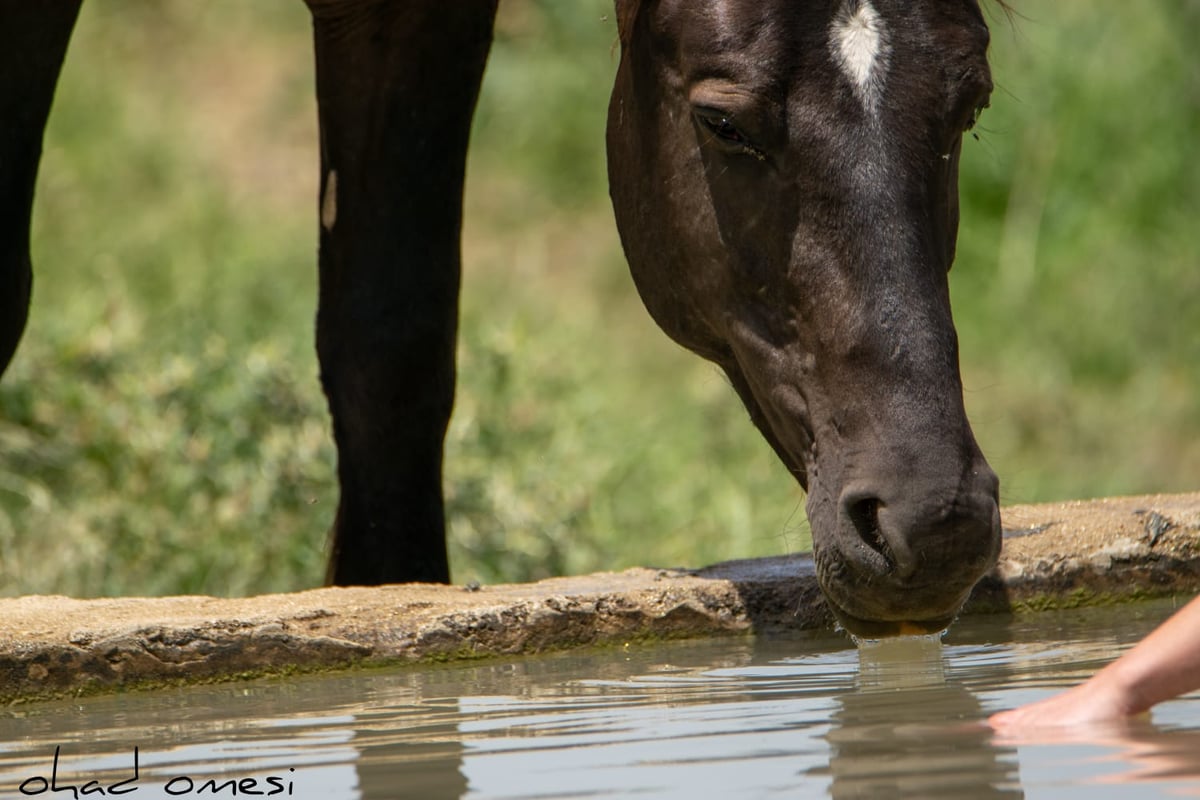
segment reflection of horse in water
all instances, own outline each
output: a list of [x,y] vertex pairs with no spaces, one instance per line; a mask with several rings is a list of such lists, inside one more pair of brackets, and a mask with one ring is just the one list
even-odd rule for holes
[[[997,556],[1000,531],[995,477],[981,454],[965,416],[947,282],[958,232],[957,171],[962,136],[989,100],[988,30],[975,0],[915,3],[892,0],[616,0],[620,57],[608,123],[609,177],[616,220],[637,287],[650,313],[670,337],[721,367],[760,430],[806,491],[819,581],[844,626],[870,635],[944,627]],[[448,580],[442,501],[442,442],[453,402],[463,183],[470,122],[490,44],[496,0],[306,0],[313,16],[321,140],[320,273],[317,348],[338,447],[340,491],[329,576],[338,584]],[[9,361],[25,324],[31,280],[27,230],[43,130],[80,0],[43,3],[2,0],[0,12],[0,368]]]
[[827,740],[831,749],[829,767],[812,773],[832,777],[830,796],[837,798],[913,797],[1023,798],[1014,751],[994,746],[991,730],[981,723],[984,716],[980,702],[966,686],[946,678],[940,640],[931,637],[888,640],[860,648],[856,690],[840,694]]
[[[572,791],[605,795],[666,793],[704,795],[757,796],[768,788],[809,797],[825,786],[834,798],[915,797],[1021,798],[1016,752],[994,744],[978,699],[962,684],[945,680],[940,644],[852,653],[841,638],[798,642],[712,642],[630,650],[617,660],[586,656],[459,669],[452,685],[435,673],[410,676],[411,702],[395,695],[394,678],[386,708],[410,708],[402,720],[363,715],[353,742],[360,754],[357,771],[364,798],[392,798],[401,768],[434,797],[458,797],[465,784],[482,796],[558,796]],[[455,706],[445,695],[465,687]]]

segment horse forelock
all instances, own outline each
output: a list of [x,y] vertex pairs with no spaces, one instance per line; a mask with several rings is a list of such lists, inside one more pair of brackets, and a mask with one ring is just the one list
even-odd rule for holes
[[632,34],[632,29],[641,4],[641,0],[616,0],[615,8],[619,39],[622,45],[627,45]]

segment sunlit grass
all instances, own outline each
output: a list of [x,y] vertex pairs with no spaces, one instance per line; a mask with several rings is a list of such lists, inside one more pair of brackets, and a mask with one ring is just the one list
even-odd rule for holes
[[1017,9],[1027,15],[994,26],[993,58],[997,92],[965,159],[960,254],[953,281],[955,312],[962,341],[968,405],[981,443],[1001,475],[1005,496],[1014,501],[1195,489],[1200,478],[1200,326],[1196,312],[1200,298],[1200,240],[1193,222],[1200,211],[1200,170],[1195,157],[1200,125],[1200,75],[1187,32],[1200,29],[1200,7],[1165,0],[1133,6],[1071,2]]
[[[299,3],[175,2],[150,5],[110,0],[85,6],[52,116],[35,217],[35,303],[22,349],[0,386],[0,592],[241,594],[317,585],[335,503],[334,456],[311,343],[315,287],[316,148],[308,21]],[[645,564],[686,565],[805,548],[808,543],[802,495],[754,429],[718,371],[667,341],[640,307],[620,254],[604,183],[603,124],[615,37],[608,3],[507,0],[481,101],[469,171],[459,397],[448,440],[447,484],[455,579],[511,580]],[[1200,207],[1200,74],[1184,31],[1200,29],[1196,4],[1157,0],[1135,6],[1064,1],[995,25],[993,65],[999,89],[964,157],[962,233],[952,282],[970,414],[1009,502],[1195,488],[1200,471],[1200,241],[1193,222]]]

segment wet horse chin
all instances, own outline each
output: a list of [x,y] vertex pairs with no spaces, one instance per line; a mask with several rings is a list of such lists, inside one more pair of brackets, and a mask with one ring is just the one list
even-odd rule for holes
[[957,617],[958,610],[949,615],[917,620],[868,620],[857,617],[840,608],[826,593],[827,604],[839,626],[856,640],[872,640],[899,637],[940,635],[946,632]]
[[[885,602],[880,606],[861,596],[864,586],[842,581],[821,580],[819,571],[819,583],[827,605],[837,625],[857,640],[866,640],[908,636],[923,636],[943,634],[954,623],[976,583],[972,581],[956,594],[945,594],[922,603],[893,605]],[[890,591],[893,598],[898,594],[920,594],[919,590],[905,591],[904,587],[896,586]]]

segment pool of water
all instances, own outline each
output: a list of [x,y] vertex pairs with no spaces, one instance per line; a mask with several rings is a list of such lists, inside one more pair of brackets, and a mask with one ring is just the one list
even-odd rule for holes
[[859,649],[841,635],[825,634],[648,645],[472,665],[266,680],[15,706],[0,711],[0,798],[197,797],[394,798],[708,797],[1137,798],[1200,796],[1200,694],[1162,704],[1149,719],[1034,741],[998,741],[981,722],[989,713],[1030,701],[1076,683],[1131,645],[1173,610],[1169,603],[1115,609],[962,620],[943,641],[915,640]]

